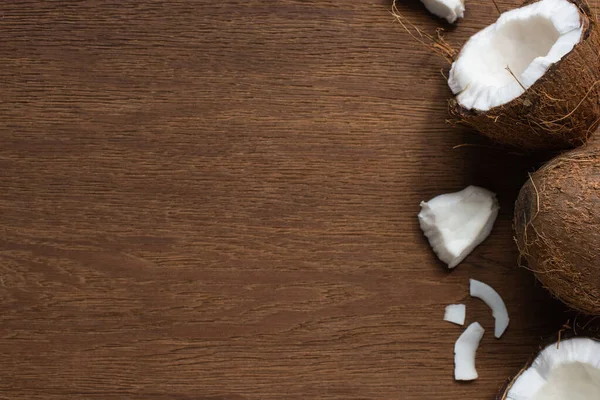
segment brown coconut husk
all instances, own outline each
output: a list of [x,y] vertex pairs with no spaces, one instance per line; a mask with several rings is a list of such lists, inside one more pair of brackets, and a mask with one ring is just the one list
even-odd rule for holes
[[403,29],[416,41],[440,57],[450,65],[452,64],[458,53],[446,40],[443,35],[444,30],[440,28],[437,29],[434,35],[427,33],[420,29],[409,20],[402,15],[397,6],[397,0],[393,0],[392,5],[392,14]]
[[575,310],[592,315],[600,315],[600,145],[595,141],[587,146],[568,152],[553,159],[532,175],[522,188],[515,205],[514,226],[521,261],[526,261],[527,267],[533,271],[540,282],[556,297]]
[[[451,122],[465,124],[475,129],[496,142],[526,150],[548,150],[572,148],[585,143],[600,123],[600,31],[597,18],[585,0],[569,0],[579,8],[584,29],[581,41],[566,55],[558,62],[551,66],[546,73],[519,97],[504,105],[493,108],[487,111],[469,110],[461,106],[455,98],[449,100],[449,112],[452,118]],[[528,0],[525,5],[533,2]]]

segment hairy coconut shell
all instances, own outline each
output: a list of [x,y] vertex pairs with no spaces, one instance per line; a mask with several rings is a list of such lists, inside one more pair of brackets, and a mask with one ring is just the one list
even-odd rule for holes
[[539,281],[555,296],[574,309],[592,315],[600,315],[600,144],[594,142],[585,147],[568,152],[553,159],[532,175],[530,180],[522,187],[515,206],[514,224],[517,244],[521,255],[526,261],[529,268],[534,271]]
[[579,8],[584,29],[581,41],[558,62],[551,66],[542,77],[538,80],[519,97],[502,106],[495,107],[487,111],[469,110],[461,106],[455,98],[449,100],[449,112],[454,122],[467,124],[496,142],[526,150],[544,150],[572,148],[584,144],[600,123],[600,30],[596,16],[590,9],[585,0],[569,0]]

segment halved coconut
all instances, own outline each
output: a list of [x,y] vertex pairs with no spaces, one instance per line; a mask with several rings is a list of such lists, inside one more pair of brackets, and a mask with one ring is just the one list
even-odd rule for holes
[[464,46],[452,65],[448,83],[455,96],[449,103],[450,114],[457,121],[467,124],[497,142],[529,150],[555,149],[572,147],[585,143],[600,121],[600,37],[596,16],[590,10],[585,0],[542,0],[504,13],[491,25],[471,37]]
[[600,342],[589,338],[573,338],[555,343],[546,347],[510,382],[505,390],[500,395],[500,400],[591,400],[600,399]]

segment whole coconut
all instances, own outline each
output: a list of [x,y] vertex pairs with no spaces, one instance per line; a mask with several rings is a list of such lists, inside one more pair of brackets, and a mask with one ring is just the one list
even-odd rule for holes
[[600,147],[596,141],[585,147],[568,152],[553,159],[532,175],[530,180],[522,187],[515,206],[514,225],[517,244],[521,255],[527,262],[528,267],[535,272],[536,276],[552,294],[574,309],[591,315],[600,315]]

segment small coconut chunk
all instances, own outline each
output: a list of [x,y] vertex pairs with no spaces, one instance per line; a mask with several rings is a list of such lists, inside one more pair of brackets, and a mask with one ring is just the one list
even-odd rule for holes
[[484,111],[505,104],[518,97],[544,75],[550,66],[558,61],[572,50],[582,37],[582,24],[578,7],[568,0],[542,0],[532,4],[503,13],[496,22],[471,37],[463,47],[450,72],[448,82],[460,105],[467,109],[474,109]]
[[433,14],[441,18],[445,19],[450,23],[454,23],[457,18],[463,18],[465,9],[463,0],[421,0],[427,9]]
[[477,280],[470,279],[470,295],[484,301],[492,311],[493,316],[495,320],[495,337],[500,338],[508,326],[509,322],[509,316],[504,301],[496,291],[490,286]]
[[475,355],[481,339],[485,331],[483,327],[478,322],[474,322],[462,333],[455,343],[454,351],[455,367],[454,376],[455,380],[461,380],[466,381],[473,380],[478,378],[478,374],[475,367]]
[[542,350],[532,363],[515,379],[503,398],[507,400],[585,400],[600,399],[600,342],[587,338],[574,338],[566,340],[561,340],[559,344],[553,344]]
[[453,304],[446,306],[445,311],[444,320],[458,325],[464,325],[466,313],[466,306],[463,304]]
[[420,226],[437,256],[452,269],[457,265],[477,246],[486,239],[492,229],[498,213],[499,207],[495,194],[488,190],[475,186],[470,186],[458,192],[440,195],[427,202],[421,202],[421,210],[418,216]]

